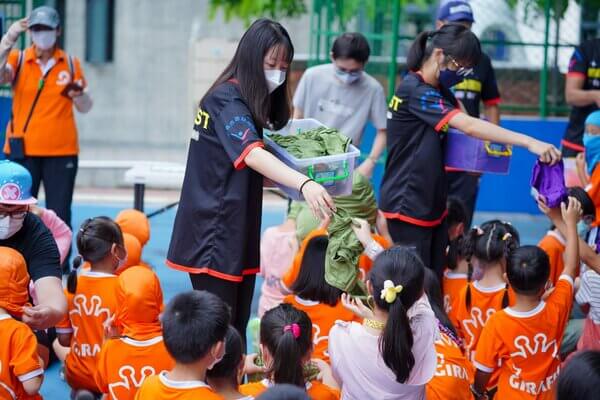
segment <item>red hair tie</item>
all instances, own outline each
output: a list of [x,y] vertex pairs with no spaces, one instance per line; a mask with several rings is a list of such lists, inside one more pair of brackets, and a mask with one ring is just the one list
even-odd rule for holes
[[292,324],[284,326],[283,332],[285,333],[286,332],[291,331],[295,339],[297,339],[299,338],[301,333],[300,326],[296,323],[292,323]]

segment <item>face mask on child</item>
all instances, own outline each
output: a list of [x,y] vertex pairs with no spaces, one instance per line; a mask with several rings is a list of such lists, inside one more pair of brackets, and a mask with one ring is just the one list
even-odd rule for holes
[[582,220],[578,222],[577,227],[579,237],[584,240],[587,238],[587,234],[588,234],[591,228],[591,225],[587,223],[583,220]]
[[588,133],[584,133],[583,139],[583,143],[585,148],[585,157],[587,168],[587,173],[591,176],[597,163],[600,162],[600,135],[592,135]]

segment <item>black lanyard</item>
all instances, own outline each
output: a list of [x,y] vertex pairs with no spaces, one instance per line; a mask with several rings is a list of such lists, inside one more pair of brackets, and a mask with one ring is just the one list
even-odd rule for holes
[[[25,134],[27,130],[29,124],[38,101],[45,84],[46,79],[49,74],[56,65],[56,61],[55,64],[50,67],[38,82],[38,88],[25,123],[23,130],[23,134]],[[14,123],[13,118],[15,114],[11,113],[11,127],[12,135],[15,135],[14,127]]]

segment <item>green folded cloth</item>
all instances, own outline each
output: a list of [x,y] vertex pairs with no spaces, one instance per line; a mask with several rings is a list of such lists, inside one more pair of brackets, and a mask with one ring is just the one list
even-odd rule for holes
[[377,215],[377,205],[373,189],[368,179],[356,172],[353,176],[353,188],[351,196],[338,197],[334,199],[337,211],[333,216],[328,228],[329,238],[329,243],[326,254],[325,279],[329,284],[355,296],[367,296],[366,287],[359,277],[358,265],[359,257],[365,250],[352,229],[352,218],[366,219],[370,225],[375,226]]
[[295,157],[301,159],[340,154],[346,153],[351,140],[342,134],[336,129],[321,127],[312,130],[306,131],[296,134],[285,136],[278,134],[273,134],[269,135],[270,139]]

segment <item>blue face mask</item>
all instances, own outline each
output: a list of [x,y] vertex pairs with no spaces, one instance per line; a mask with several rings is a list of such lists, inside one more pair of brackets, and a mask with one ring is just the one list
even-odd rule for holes
[[600,135],[592,135],[585,132],[583,138],[583,142],[585,149],[585,157],[587,168],[587,173],[591,176],[593,172],[595,167],[600,161]]
[[458,71],[454,71],[449,69],[445,69],[440,71],[439,81],[440,85],[445,87],[445,88],[449,89],[453,87],[459,83],[463,81],[464,77],[463,75],[459,75]]
[[591,228],[591,225],[582,220],[578,222],[577,227],[579,237],[583,240],[586,240],[589,232]]
[[341,70],[337,67],[335,67],[335,71],[337,78],[341,80],[344,84],[352,84],[358,81],[362,76],[362,71],[348,72],[343,71]]

